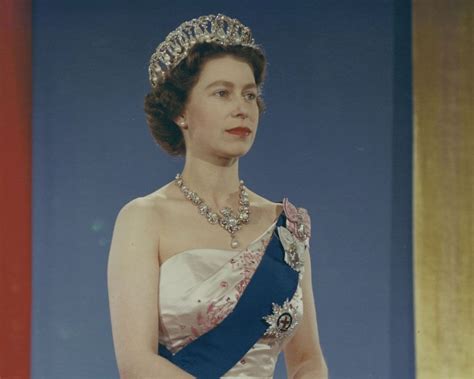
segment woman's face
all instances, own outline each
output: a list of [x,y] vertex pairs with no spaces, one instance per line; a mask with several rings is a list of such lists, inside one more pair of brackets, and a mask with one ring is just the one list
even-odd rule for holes
[[[230,55],[210,59],[204,64],[197,82],[191,91],[183,115],[184,120],[187,127],[184,131],[187,154],[206,159],[214,157],[223,158],[235,158],[246,154],[254,142],[259,118],[259,111],[257,103],[257,88],[252,70],[249,64]],[[237,130],[232,133],[228,131],[235,128],[248,128],[247,132],[241,133]]]

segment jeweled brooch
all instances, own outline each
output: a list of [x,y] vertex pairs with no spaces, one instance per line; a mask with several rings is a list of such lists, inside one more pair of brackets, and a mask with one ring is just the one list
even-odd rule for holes
[[292,333],[298,323],[296,316],[296,307],[290,304],[290,302],[287,297],[282,306],[272,302],[272,314],[262,318],[270,325],[265,332],[264,335],[274,336],[279,340]]
[[280,226],[277,228],[279,237],[285,252],[284,261],[295,270],[302,273],[304,269],[304,261],[305,243],[295,238],[293,234],[285,227]]
[[293,205],[287,198],[283,198],[283,208],[287,219],[286,224],[287,228],[301,241],[303,241],[311,237],[311,219],[308,212],[305,208],[298,208]]

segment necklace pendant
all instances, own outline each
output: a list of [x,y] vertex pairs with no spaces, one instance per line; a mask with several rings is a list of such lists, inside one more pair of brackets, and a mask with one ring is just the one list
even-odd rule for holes
[[240,246],[240,242],[234,237],[232,237],[231,241],[231,245],[230,243],[232,249],[235,249],[239,247]]
[[250,204],[248,194],[244,185],[244,181],[240,179],[239,186],[239,202],[238,213],[236,213],[229,207],[223,207],[219,212],[220,214],[213,211],[198,195],[186,186],[180,173],[178,173],[175,178],[175,183],[186,198],[192,202],[197,207],[200,214],[205,217],[210,224],[218,224],[228,232],[231,236],[231,240],[230,244],[232,249],[236,249],[240,247],[240,241],[235,237],[235,233],[240,230],[243,224],[248,224],[250,217]]

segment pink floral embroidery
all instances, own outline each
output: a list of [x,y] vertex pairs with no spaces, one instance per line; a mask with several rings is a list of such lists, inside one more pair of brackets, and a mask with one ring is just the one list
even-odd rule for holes
[[199,328],[191,327],[192,331],[196,338],[203,334],[212,329],[217,325],[231,312],[234,307],[235,302],[231,301],[222,302],[220,298],[220,300],[211,302],[208,306],[205,315],[200,311],[196,314],[196,321]]
[[262,246],[262,250],[259,249],[255,251],[249,250],[244,251],[240,256],[238,261],[233,264],[233,270],[241,270],[242,279],[238,282],[234,288],[236,289],[235,300],[238,301],[245,290],[261,260],[264,250],[266,243]]
[[194,326],[191,326],[191,330],[194,337],[199,337],[200,333]]
[[311,238],[311,222],[309,214],[305,208],[296,208],[287,198],[283,198],[283,207],[287,220],[286,225],[289,231],[297,238],[302,241],[306,240],[306,238]]
[[[250,248],[241,252],[237,257],[233,258],[229,261],[233,270],[238,271],[242,277],[234,287],[234,296],[232,298],[227,294],[210,302],[204,312],[199,310],[195,317],[196,325],[190,326],[190,334],[173,349],[175,352],[188,344],[215,327],[227,317],[232,311],[245,290],[261,260],[266,247],[270,240],[267,234],[261,240],[257,247]],[[228,288],[229,283],[224,280],[219,283],[222,288]]]

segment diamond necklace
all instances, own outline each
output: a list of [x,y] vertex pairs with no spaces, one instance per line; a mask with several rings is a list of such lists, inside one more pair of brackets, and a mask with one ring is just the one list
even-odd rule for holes
[[191,201],[197,207],[200,214],[206,217],[206,218],[210,224],[218,224],[228,232],[230,233],[231,239],[230,247],[234,249],[239,247],[240,243],[235,236],[236,232],[241,229],[242,225],[248,223],[250,214],[248,194],[244,186],[244,181],[240,179],[239,188],[239,214],[234,213],[230,207],[225,207],[220,210],[220,214],[213,211],[196,192],[191,191],[184,183],[181,175],[179,172],[175,178],[175,183],[187,199]]

